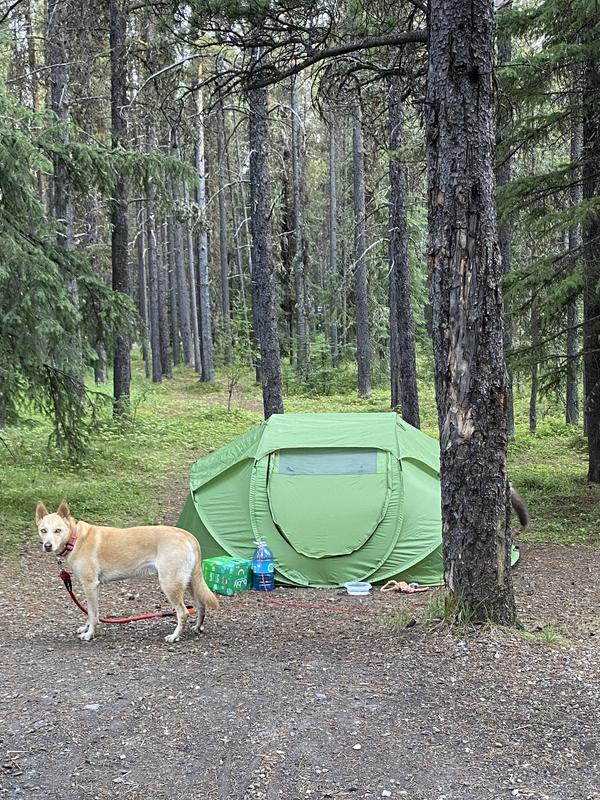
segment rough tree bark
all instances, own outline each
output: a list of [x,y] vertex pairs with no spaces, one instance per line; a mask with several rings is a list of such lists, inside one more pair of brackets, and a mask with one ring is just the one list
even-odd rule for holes
[[213,382],[215,378],[214,363],[208,263],[208,231],[206,189],[206,172],[204,138],[204,117],[201,66],[198,70],[198,82],[199,88],[195,90],[196,122],[195,164],[198,179],[198,183],[196,191],[196,200],[199,209],[200,219],[197,246],[199,323],[200,330],[201,374],[201,380],[205,382]]
[[138,270],[138,311],[143,326],[142,335],[142,350],[146,379],[151,377],[149,342],[150,321],[149,316],[148,291],[148,278],[146,260],[145,235],[145,209],[143,200],[138,200],[136,204],[137,208],[136,221],[136,247]]
[[[98,230],[98,217],[99,213],[97,192],[91,190],[87,202],[87,227],[85,239],[90,253],[90,261],[92,272],[97,280],[102,280],[98,263],[97,246],[99,241]],[[96,353],[96,359],[94,363],[94,378],[96,385],[104,385],[108,383],[108,360],[106,347],[103,337],[101,323],[97,322],[98,330],[93,339],[92,344]]]
[[[191,315],[192,332],[193,336],[194,358],[194,365],[196,372],[201,373],[202,366],[201,362],[200,341],[199,320],[197,296],[197,287],[195,261],[195,253],[193,231],[189,218],[186,224],[187,232],[188,272],[190,291]],[[190,194],[187,182],[184,182],[184,193],[186,204],[189,208],[189,202]]]
[[168,340],[173,359],[173,365],[178,366],[181,362],[180,331],[176,258],[176,245],[175,222],[173,215],[169,215],[164,221],[161,227],[162,233],[158,236],[162,243],[162,261],[165,277],[165,288],[167,301],[168,323]]
[[366,215],[362,113],[360,99],[356,96],[352,110],[353,132],[353,189],[355,244],[355,285],[356,331],[358,378],[358,392],[361,397],[367,398],[371,395],[370,351],[366,241]]
[[441,452],[441,482],[445,578],[458,608],[465,610],[475,622],[491,620],[512,625],[516,618],[510,563],[511,553],[507,473],[506,376],[503,348],[502,303],[502,267],[497,237],[495,203],[493,107],[493,5],[487,0],[431,0],[428,77],[426,101],[429,235],[429,250],[437,401]]
[[149,309],[152,373],[152,381],[159,384],[162,380],[162,370],[160,352],[160,329],[158,283],[158,267],[157,254],[158,246],[156,228],[154,190],[150,187],[147,205],[146,224],[146,233],[147,239],[146,243],[148,274]]
[[[69,100],[69,78],[66,53],[64,12],[66,4],[64,0],[47,0],[46,57],[49,68],[49,93],[50,105],[61,126],[59,135],[61,144],[66,147],[69,142],[69,134],[67,126],[70,121]],[[52,211],[54,218],[61,224],[61,229],[57,234],[57,244],[69,250],[74,250],[74,219],[73,204],[69,195],[68,176],[60,158],[54,158],[54,171],[52,183]]]
[[337,158],[335,117],[332,111],[329,120],[329,269],[327,293],[328,299],[328,308],[329,336],[333,362],[335,366],[338,359],[338,338],[336,309],[337,305],[337,298],[335,294],[337,282],[337,228],[338,222],[337,199]]
[[[194,367],[194,351],[191,301],[186,271],[184,245],[184,236],[183,225],[180,218],[180,211],[178,204],[182,196],[179,176],[171,177],[171,191],[176,208],[172,220],[172,225],[174,253],[178,313],[185,364],[189,367]],[[172,155],[179,156],[179,150],[175,131],[172,131]]]
[[167,272],[169,268],[169,252],[167,231],[165,221],[157,225],[156,231],[157,243],[157,262],[158,312],[160,339],[160,346],[161,368],[163,376],[167,378],[172,378],[172,366],[170,350],[171,339],[170,332],[168,304],[168,277]]
[[407,222],[407,182],[406,165],[398,152],[403,144],[403,112],[400,82],[398,75],[392,75],[389,81],[389,141],[390,157],[389,164],[390,198],[389,204],[390,268],[389,288],[390,318],[391,406],[395,408],[400,406],[403,419],[415,427],[420,427],[416,366],[416,350],[414,324],[411,301],[411,287],[408,251]]
[[220,98],[217,107],[216,127],[217,131],[217,168],[218,190],[219,226],[219,248],[221,299],[221,313],[223,329],[225,358],[227,362],[231,362],[232,354],[231,311],[229,277],[229,254],[227,232],[227,214],[226,191],[227,178],[226,174],[227,160],[225,120],[225,113],[222,98]]
[[[512,241],[512,220],[508,215],[498,222],[498,238],[504,276],[511,272]],[[507,431],[509,439],[514,440],[515,436],[513,392],[513,382],[512,373],[508,369],[507,376]],[[507,152],[496,166],[496,186],[501,187],[510,183],[512,171],[512,156]],[[512,124],[512,109],[500,100],[497,113],[498,143]],[[506,64],[512,60],[512,39],[509,33],[498,38],[498,52],[497,59],[499,65]],[[505,300],[504,305],[504,353],[510,353],[513,345],[513,326],[511,313]]]
[[[65,39],[66,33],[64,14],[66,7],[65,0],[50,0],[47,4],[46,57],[49,68],[49,95],[51,108],[60,123],[59,135],[61,144],[65,147],[69,144],[69,134],[68,125],[70,121],[68,58]],[[74,227],[74,209],[69,186],[68,173],[61,158],[57,157],[53,159],[52,200],[52,214],[60,226],[56,236],[56,243],[67,251],[75,250]],[[57,354],[58,360],[69,374],[77,395],[83,400],[84,394],[83,369],[83,349],[80,335],[73,335],[63,353]],[[79,294],[77,278],[71,275],[67,277],[68,292],[74,306],[79,308]]]
[[302,187],[302,138],[298,79],[294,77],[292,81],[291,93],[292,167],[291,179],[292,183],[292,201],[291,205],[292,215],[292,272],[294,287],[295,323],[295,363],[300,374],[305,376],[308,372],[309,354],[309,343],[305,291],[304,256],[304,242],[305,238]]
[[540,333],[540,321],[538,304],[536,297],[533,297],[531,304],[530,326],[531,340],[531,351],[534,360],[531,365],[531,371],[529,413],[529,429],[532,434],[537,430],[537,404],[539,384]]
[[[112,143],[113,149],[126,146],[127,128],[125,109],[127,102],[127,15],[124,0],[109,0],[110,14],[110,98]],[[116,179],[111,206],[112,234],[111,238],[112,284],[113,290],[127,295],[131,294],[128,259],[127,193],[127,181],[122,173]],[[131,380],[130,345],[129,337],[121,335],[115,341],[113,365],[113,380],[114,412],[117,416],[129,413],[129,395]]]
[[[569,302],[567,309],[567,373],[565,414],[567,424],[579,424],[579,395],[578,360],[577,355],[579,351],[578,305],[579,297],[577,293]],[[581,120],[577,119],[573,124],[571,143],[571,163],[576,164],[581,160],[582,150],[582,127]],[[568,245],[570,257],[575,265],[577,262],[582,242],[580,225],[573,225],[568,231]],[[570,191],[570,206],[578,206],[582,199],[581,170],[577,167],[573,172],[572,185]]]
[[271,191],[268,164],[268,116],[267,89],[261,88],[248,91],[249,111],[250,184],[252,251],[252,287],[254,324],[259,345],[264,415],[268,419],[273,413],[283,413],[283,403],[280,366],[280,355],[277,331],[272,251],[271,214]]
[[[111,102],[111,128],[113,149],[125,147],[127,130],[125,111],[127,100],[126,12],[124,0],[109,0],[110,24]],[[112,289],[126,295],[131,294],[128,261],[128,228],[127,209],[128,191],[125,176],[121,173],[116,179],[111,206],[111,218],[112,232],[111,241]],[[129,401],[131,374],[130,361],[130,343],[128,335],[121,335],[116,338],[114,347],[113,376],[114,412],[117,416],[129,413]]]
[[[597,209],[590,212],[583,225],[584,288],[584,377],[586,426],[589,452],[588,481],[600,484],[600,290],[600,213]],[[600,113],[598,105],[600,94],[600,64],[591,56],[585,66],[583,96],[583,154],[582,175],[584,200],[591,200],[600,196]]]
[[[242,190],[243,184],[241,173],[238,182],[230,180],[230,196],[236,263],[238,272],[240,296],[244,326],[243,338],[247,356],[251,353],[252,347],[249,321],[243,251],[244,247],[242,237],[242,224],[245,224],[246,209],[244,197]],[[227,152],[227,168],[229,176],[233,175],[230,163],[230,151],[228,147]],[[244,222],[240,224],[236,201],[238,200]],[[239,191],[240,197],[236,196]]]

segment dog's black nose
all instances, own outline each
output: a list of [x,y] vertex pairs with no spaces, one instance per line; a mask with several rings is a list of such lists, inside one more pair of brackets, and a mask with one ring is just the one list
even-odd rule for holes
[[48,552],[50,552],[52,549],[52,545],[50,542],[46,542],[45,544],[44,542],[44,549]]

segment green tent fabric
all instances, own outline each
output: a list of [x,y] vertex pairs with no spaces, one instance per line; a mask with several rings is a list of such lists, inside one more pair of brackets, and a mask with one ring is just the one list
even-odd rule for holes
[[276,414],[234,441],[195,462],[190,473],[190,494],[177,524],[199,538],[204,558],[223,555],[250,558],[259,538],[267,541],[274,555],[278,582],[297,586],[336,587],[354,579],[381,582],[392,578],[432,585],[443,584],[438,442],[391,413]]

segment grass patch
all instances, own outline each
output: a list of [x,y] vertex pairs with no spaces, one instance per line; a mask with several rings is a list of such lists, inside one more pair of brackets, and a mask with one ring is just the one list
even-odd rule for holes
[[534,631],[529,631],[525,629],[511,629],[522,638],[528,641],[548,646],[567,647],[571,644],[569,640],[555,625],[547,624]]
[[[0,449],[0,554],[8,555],[34,534],[33,510],[39,498],[52,507],[67,497],[79,517],[120,525],[156,522],[162,514],[175,520],[179,511],[179,499],[187,481],[189,466],[194,460],[245,432],[261,420],[262,394],[250,368],[242,372],[231,411],[226,410],[226,374],[221,374],[214,385],[200,383],[193,370],[177,368],[173,379],[156,386],[145,378],[139,354],[135,354],[133,366],[132,418],[127,423],[112,420],[109,386],[99,389],[108,397],[90,431],[89,454],[79,465],[68,462],[62,453],[47,444],[51,426],[40,416],[4,431]],[[527,430],[527,396],[523,393],[516,402],[517,441],[509,447],[509,469],[511,480],[528,503],[532,521],[528,532],[518,535],[519,541],[573,543],[600,546],[600,488],[586,483],[587,449],[580,432],[562,422],[563,410],[546,401],[540,402],[538,431],[532,435]],[[354,388],[353,368],[345,364],[328,384],[328,395],[318,395],[314,386],[303,388],[301,382],[290,380],[284,400],[287,412],[374,412],[390,410],[387,381],[382,381],[367,400],[359,398]],[[422,430],[437,437],[437,419],[430,360],[421,356],[418,361]],[[431,619],[444,619],[448,617],[435,596],[428,614]],[[163,500],[172,493],[173,506]]]
[[[135,390],[132,396],[132,419],[126,422],[112,420],[109,404],[90,432],[89,452],[81,463],[73,464],[66,460],[63,454],[48,444],[50,426],[42,419],[34,419],[5,432],[6,446],[0,447],[0,524],[3,534],[0,540],[0,555],[8,556],[14,553],[18,545],[35,535],[33,516],[36,500],[41,499],[53,510],[63,498],[68,498],[77,517],[113,525],[150,524],[158,521],[162,509],[159,500],[172,487],[178,487],[172,494],[179,498],[188,478],[190,464],[201,455],[218,447],[246,431],[261,419],[257,413],[237,408],[229,411],[211,398],[220,390],[219,384],[206,391],[190,370],[177,370],[173,381],[156,386],[146,381],[138,363],[135,372]],[[165,512],[175,520],[180,509],[178,499]]]

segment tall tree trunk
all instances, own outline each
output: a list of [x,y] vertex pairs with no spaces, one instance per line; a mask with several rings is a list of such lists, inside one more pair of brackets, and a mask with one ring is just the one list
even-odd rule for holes
[[[69,132],[67,127],[70,122],[68,57],[65,44],[66,29],[64,14],[66,5],[65,0],[47,0],[46,56],[49,67],[50,105],[60,124],[59,134],[61,143],[65,148],[69,143]],[[60,228],[56,236],[57,245],[69,251],[75,250],[74,229],[74,209],[68,179],[68,174],[60,157],[55,157],[53,161],[52,200],[52,213]],[[66,353],[59,354],[59,361],[65,368],[72,380],[75,392],[82,400],[84,395],[83,372],[83,357],[81,337],[74,334],[66,349]],[[67,278],[67,286],[70,298],[75,308],[79,308],[79,295],[77,278],[72,275]]]
[[162,224],[162,245],[165,274],[168,316],[169,320],[169,338],[170,348],[173,358],[173,365],[178,366],[181,362],[180,333],[180,323],[178,301],[178,287],[176,257],[177,246],[175,229],[176,225],[175,217],[171,215]]
[[[242,177],[245,171],[240,148],[239,136],[235,139],[237,168],[240,178],[238,186],[241,204],[243,211],[243,225],[246,244],[245,249],[248,261],[248,272],[250,280],[251,291],[252,289],[252,277],[253,273],[252,260],[252,238],[250,222],[251,216],[251,212],[247,200],[244,181]],[[249,335],[250,345],[256,355],[259,350],[257,332],[253,323]],[[260,358],[257,356],[253,358],[255,370],[255,379],[257,383],[261,383],[260,370]]]
[[[567,372],[566,395],[566,424],[579,424],[579,387],[578,370],[579,332],[578,305],[579,297],[577,293],[569,302],[567,308]],[[577,264],[580,257],[581,239],[581,226],[576,224],[569,229],[568,236],[569,257],[572,261],[573,265]],[[578,118],[573,124],[571,143],[571,163],[576,164],[581,160],[582,150],[582,124]],[[570,191],[570,204],[574,207],[578,206],[582,201],[581,170],[577,167],[572,174],[572,185]]]
[[338,223],[337,200],[337,158],[335,117],[332,111],[329,120],[329,271],[327,285],[327,293],[329,338],[333,361],[336,365],[338,358],[337,301],[336,291],[337,283],[337,227]]
[[[589,213],[583,225],[584,285],[584,371],[585,409],[589,456],[588,481],[600,484],[600,290],[600,212],[596,209]],[[597,199],[600,195],[600,113],[598,109],[598,99],[600,95],[600,65],[590,56],[585,67],[583,98],[584,115],[583,124],[583,200]]]
[[159,384],[162,380],[162,370],[160,350],[160,326],[158,280],[158,260],[157,255],[158,247],[155,212],[154,189],[150,186],[147,207],[146,223],[147,241],[147,257],[149,285],[149,308],[152,372],[152,381]]
[[[96,192],[92,190],[87,201],[87,229],[85,239],[90,255],[90,263],[93,274],[98,281],[103,281],[98,265],[97,251],[98,239],[98,198]],[[94,377],[96,385],[104,385],[108,383],[108,361],[101,320],[96,320],[97,333],[93,337],[92,344],[96,353],[96,359],[94,363]]]
[[136,240],[136,248],[138,268],[138,311],[143,326],[142,335],[142,352],[145,368],[145,374],[147,379],[151,378],[150,357],[148,336],[150,329],[150,320],[148,298],[148,278],[146,261],[145,234],[145,211],[143,199],[136,202],[137,210],[136,221],[137,225]]
[[[36,0],[27,0],[24,10],[24,14],[26,23],[27,49],[27,56],[30,80],[31,94],[31,104],[34,111],[38,110],[40,104],[38,96],[40,82],[38,75],[38,70],[36,52],[36,33],[33,19],[35,14],[36,4]],[[41,201],[45,196],[43,172],[39,168],[36,173],[38,195]]]
[[[498,222],[498,238],[504,276],[509,274],[511,270],[512,236],[512,219],[507,215]],[[507,371],[507,433],[510,440],[514,440],[515,434],[512,370]],[[510,129],[512,122],[512,111],[509,105],[501,101],[498,106],[497,118],[498,122],[498,142],[500,143]],[[500,188],[510,183],[512,170],[512,156],[507,151],[496,166],[496,186]],[[504,354],[510,353],[513,345],[513,327],[512,316],[505,298],[504,303]],[[508,64],[512,59],[512,40],[510,34],[499,37],[498,42],[498,65]]]
[[208,221],[206,195],[206,169],[205,160],[203,94],[201,86],[202,75],[200,66],[198,72],[198,83],[199,87],[195,92],[196,114],[196,121],[195,165],[198,178],[198,184],[196,192],[196,199],[200,214],[197,257],[198,271],[198,288],[200,331],[200,345],[202,369],[201,380],[207,382],[213,382],[215,378],[212,330],[212,323],[208,266]]
[[283,413],[283,403],[280,366],[280,356],[277,330],[272,252],[271,213],[271,191],[268,167],[268,146],[267,91],[264,87],[248,91],[249,111],[250,182],[251,196],[252,268],[253,303],[254,323],[260,350],[260,360],[264,415],[266,419],[274,413]]
[[[124,109],[127,103],[126,62],[126,12],[124,0],[109,0],[110,18],[111,105],[112,149],[124,148],[127,144],[126,139],[127,129]],[[129,296],[131,292],[128,263],[128,229],[127,208],[128,190],[124,174],[119,174],[115,183],[111,205],[111,216],[112,234],[111,239],[112,285],[113,290]],[[131,376],[130,357],[130,343],[128,335],[119,335],[116,339],[114,347],[114,371],[113,376],[114,412],[116,416],[129,413],[129,401]]]
[[538,304],[535,296],[532,300],[531,309],[530,327],[531,335],[531,349],[533,360],[531,367],[531,381],[529,411],[529,429],[532,434],[537,430],[537,404],[539,384],[539,368],[538,361],[540,354],[539,350],[540,346],[540,324]]
[[345,348],[348,342],[347,336],[348,334],[348,289],[350,281],[349,274],[346,240],[342,237],[341,246],[342,283],[341,302],[340,337],[341,348]]
[[294,76],[292,80],[291,99],[292,158],[292,251],[292,273],[294,285],[295,327],[296,341],[294,345],[296,365],[301,375],[306,375],[308,371],[309,353],[305,289],[304,258],[304,221],[302,187],[302,139],[298,80]]
[[506,375],[503,348],[502,303],[502,269],[496,226],[494,166],[493,95],[493,5],[487,0],[431,0],[427,97],[426,95],[429,237],[429,245],[437,403],[440,433],[442,505],[445,577],[457,605],[476,622],[491,620],[512,625],[516,618],[511,572],[511,542],[507,472]]
[[353,106],[352,114],[353,124],[353,189],[355,244],[355,284],[356,330],[358,381],[358,392],[361,397],[368,398],[371,394],[370,349],[368,302],[368,290],[366,244],[366,215],[362,115],[360,100],[357,93]]
[[220,98],[217,107],[217,117],[216,121],[217,133],[217,159],[219,226],[219,245],[221,296],[221,313],[223,329],[225,358],[228,363],[232,360],[231,308],[229,278],[229,256],[227,230],[227,218],[226,187],[227,181],[226,170],[227,162],[225,116],[222,98]]
[[[180,178],[176,176],[171,179],[171,193],[176,206],[176,211],[172,218],[174,239],[174,253],[176,272],[176,281],[177,303],[184,357],[186,366],[194,367],[194,349],[191,314],[192,316],[190,293],[186,271],[183,225],[179,217],[180,213],[177,202],[181,199],[180,184]],[[180,156],[175,132],[172,131],[172,140],[173,156]]]
[[[36,50],[35,43],[36,35],[33,21],[33,17],[35,13],[35,0],[26,0],[24,7],[24,17],[26,25],[27,49],[27,57],[31,94],[31,104],[34,111],[38,111],[38,87],[39,83],[38,76]],[[48,63],[52,64],[54,60],[49,60]],[[43,195],[40,190],[40,197]]]
[[170,350],[171,341],[168,308],[168,290],[169,250],[166,223],[158,223],[156,230],[157,238],[157,264],[158,286],[158,313],[160,337],[160,351],[162,375],[167,378],[172,378],[172,368]]
[[279,220],[279,230],[276,238],[279,244],[279,260],[281,265],[279,273],[279,282],[281,326],[285,333],[284,341],[281,351],[281,356],[289,358],[289,363],[293,366],[297,366],[297,338],[296,333],[294,279],[293,268],[293,210],[291,168],[290,162],[291,154],[291,149],[284,145],[282,156]]
[[[230,197],[235,248],[236,262],[238,272],[240,296],[244,326],[244,345],[246,349],[246,354],[250,354],[252,349],[251,336],[249,321],[244,265],[242,227],[244,223],[240,223],[238,216],[238,211],[236,203],[236,193],[235,189],[236,185],[235,181],[230,181]],[[244,220],[246,213],[245,201],[240,191],[239,203]],[[228,148],[227,155],[228,175],[232,174]],[[241,188],[242,184],[241,175],[240,180],[237,186]]]
[[392,391],[392,407],[401,406],[403,419],[419,429],[420,424],[416,366],[416,349],[414,324],[411,301],[411,288],[407,228],[407,180],[406,165],[399,154],[403,141],[403,111],[399,76],[393,74],[389,83],[389,140],[390,154],[389,169],[390,191],[389,216],[390,232],[390,343]]
[[[194,353],[194,365],[196,372],[200,374],[202,369],[200,344],[199,316],[198,312],[196,270],[195,265],[195,256],[194,239],[192,227],[189,218],[186,223],[187,235],[188,269],[189,289],[191,308],[191,315],[192,333]],[[189,207],[189,200],[190,194],[187,182],[184,182],[184,191],[186,203]]]
[[[69,145],[69,134],[67,126],[70,122],[69,99],[69,79],[65,41],[66,29],[64,14],[66,4],[65,0],[47,0],[46,58],[49,68],[50,105],[60,124],[60,141],[63,146]],[[52,209],[53,215],[62,228],[57,234],[57,244],[69,250],[74,250],[74,213],[68,185],[68,175],[59,157],[54,159],[54,172],[52,184]]]

